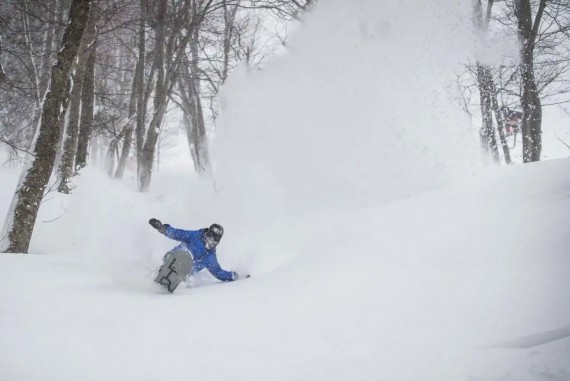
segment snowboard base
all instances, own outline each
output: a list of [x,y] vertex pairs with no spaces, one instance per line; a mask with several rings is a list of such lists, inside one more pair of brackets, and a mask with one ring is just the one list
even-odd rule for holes
[[171,253],[167,254],[164,260],[164,263],[161,267],[154,281],[162,285],[172,294],[179,285],[191,271],[193,264],[192,256],[187,252],[182,250],[178,250]]

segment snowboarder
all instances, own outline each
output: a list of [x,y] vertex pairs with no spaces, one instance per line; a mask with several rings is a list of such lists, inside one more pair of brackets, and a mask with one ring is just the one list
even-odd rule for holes
[[182,243],[167,253],[164,257],[165,261],[170,253],[181,251],[188,253],[193,263],[189,276],[206,268],[216,279],[226,282],[250,277],[250,275],[241,275],[234,271],[227,271],[221,268],[216,255],[216,247],[219,243],[223,235],[224,230],[219,224],[213,224],[208,228],[197,230],[184,230],[174,228],[168,224],[164,224],[158,219],[153,218],[148,221],[151,226],[167,237]]

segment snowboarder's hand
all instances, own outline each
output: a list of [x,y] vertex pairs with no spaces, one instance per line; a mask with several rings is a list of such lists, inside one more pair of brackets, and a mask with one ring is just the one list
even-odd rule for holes
[[248,274],[238,274],[237,272],[233,272],[233,280],[245,279],[250,277],[250,275]]
[[149,221],[149,223],[153,228],[157,229],[160,233],[164,233],[166,229],[165,227],[160,220],[153,218],[152,217]]

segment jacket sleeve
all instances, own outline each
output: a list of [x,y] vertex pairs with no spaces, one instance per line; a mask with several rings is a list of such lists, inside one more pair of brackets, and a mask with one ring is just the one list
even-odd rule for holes
[[231,281],[235,280],[235,276],[234,272],[227,271],[222,269],[214,254],[207,262],[206,267],[211,274],[219,280],[224,282]]
[[187,241],[191,239],[196,233],[196,231],[191,231],[179,229],[174,228],[168,224],[164,224],[165,228],[164,235],[169,238],[174,240],[181,241]]

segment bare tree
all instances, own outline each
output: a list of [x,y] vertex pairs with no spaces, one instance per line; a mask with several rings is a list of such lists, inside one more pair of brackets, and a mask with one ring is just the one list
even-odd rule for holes
[[52,59],[57,48],[54,48],[55,39],[59,36],[56,35],[57,29],[57,14],[62,2],[59,0],[51,0],[48,4],[48,27],[45,33],[45,37],[43,43],[40,67],[39,90],[41,97],[45,94],[49,81],[50,69],[52,65]]
[[[265,34],[262,30],[262,23],[260,15],[263,11],[257,8],[253,9],[242,7],[246,2],[236,0],[221,3],[222,7],[218,12],[209,14],[208,18],[194,31],[194,35],[189,44],[187,63],[182,66],[178,81],[177,92],[171,98],[183,112],[183,121],[195,170],[199,174],[206,174],[212,171],[207,130],[211,131],[218,113],[217,97],[220,89],[226,81],[230,72],[241,62],[251,68],[259,67],[264,59],[274,51],[274,45],[267,44],[267,37],[264,41],[260,35]],[[209,103],[209,108],[203,107]]]
[[[476,74],[480,97],[480,103],[483,125],[480,130],[481,141],[483,150],[488,152],[493,161],[499,163],[500,159],[495,128],[493,122],[493,113],[497,124],[497,130],[506,164],[511,164],[510,150],[505,137],[504,118],[497,99],[498,92],[494,80],[491,68],[487,65],[477,62],[476,67]],[[474,21],[476,30],[481,34],[487,34],[492,9],[494,1],[488,0],[486,8],[484,13],[481,0],[474,0]]]
[[521,46],[521,55],[520,70],[522,79],[523,91],[521,98],[521,104],[523,111],[522,131],[523,145],[523,161],[528,162],[539,161],[542,148],[541,126],[542,122],[542,106],[535,78],[534,65],[534,49],[540,26],[546,6],[547,0],[540,0],[536,13],[533,18],[530,0],[514,0],[515,13],[517,20],[517,30]]
[[57,55],[57,61],[52,68],[50,84],[43,101],[41,121],[33,147],[33,157],[29,159],[29,165],[23,170],[20,181],[16,189],[4,226],[4,231],[1,249],[5,252],[16,253],[27,253],[40,204],[54,166],[60,127],[61,107],[68,95],[70,72],[80,44],[87,23],[91,0],[73,0],[69,12],[69,22],[64,32],[62,48]]
[[[203,110],[200,91],[200,84],[198,62],[198,54],[197,39],[196,37],[191,44],[192,58],[190,64],[184,67],[184,73],[180,77],[178,81],[179,94],[181,99],[178,103],[183,112],[183,119],[191,154],[194,164],[195,171],[200,174],[211,172],[211,163]],[[197,38],[198,32],[196,31]]]
[[96,18],[92,11],[91,16],[82,39],[80,47],[77,56],[73,76],[73,83],[70,94],[70,101],[68,110],[68,114],[67,126],[64,126],[65,134],[61,159],[59,163],[59,181],[58,191],[62,193],[70,193],[70,181],[73,174],[79,134],[80,118],[82,111],[82,107],[81,103],[85,76],[87,67],[87,63],[93,50],[96,36]]
[[480,103],[483,125],[480,130],[480,133],[482,148],[487,151],[493,161],[499,164],[500,160],[493,119],[492,106],[492,91],[493,93],[492,77],[489,68],[478,63],[477,66],[477,79],[480,97]]
[[[504,138],[505,124],[501,110],[519,103],[522,110],[523,162],[540,160],[542,145],[542,107],[569,101],[567,95],[570,91],[570,66],[567,59],[570,27],[570,3],[566,0],[517,0],[507,1],[487,0],[485,10],[480,0],[474,0],[475,17],[477,29],[486,31],[491,20],[495,32],[516,36],[520,43],[520,58],[516,60],[507,60],[495,67],[485,65],[477,70],[478,83],[489,96],[481,99],[482,109],[492,108],[497,124],[496,133],[501,142],[506,160],[508,146]],[[483,136],[487,137],[492,133],[491,112],[487,111],[483,115],[484,123]],[[493,142],[490,138],[488,143],[492,146]]]
[[[112,0],[104,2],[93,2],[99,16],[96,42],[87,36],[79,50],[78,57],[69,74],[73,73],[73,80],[64,82],[63,93],[71,90],[71,96],[61,97],[58,131],[54,165],[59,166],[60,191],[69,192],[70,177],[86,164],[91,136],[102,136],[93,147],[101,147],[101,142],[107,143],[108,171],[115,177],[122,177],[131,153],[136,153],[138,190],[148,190],[157,159],[158,141],[169,102],[173,100],[183,110],[186,132],[197,172],[204,173],[211,171],[208,135],[213,129],[217,108],[213,107],[220,87],[240,61],[254,67],[269,53],[259,38],[262,22],[258,14],[273,14],[288,20],[296,18],[316,2],[312,0]],[[42,97],[47,93],[51,64],[59,58],[66,18],[65,11],[69,11],[72,0],[23,0],[19,2],[0,2],[0,61],[2,65],[0,90],[0,121],[3,127],[0,138],[14,148],[13,153],[25,152],[30,145],[42,113]],[[19,15],[17,19],[9,18],[13,14]]]
[[125,132],[125,136],[118,165],[115,175],[116,178],[122,178],[124,173],[131,150],[133,141],[133,134],[137,125],[137,146],[141,152],[144,139],[144,129],[146,106],[144,91],[144,74],[146,57],[146,43],[145,45],[146,36],[145,11],[144,0],[141,0],[140,7],[140,17],[138,35],[138,54],[136,66],[131,88],[131,94],[129,104],[129,117],[128,126]]
[[61,35],[60,21],[58,17],[66,0],[51,0],[44,2],[36,0],[27,0],[15,2],[0,2],[0,28],[2,51],[0,57],[4,71],[9,74],[0,83],[0,103],[2,107],[0,114],[0,124],[3,128],[0,132],[4,141],[15,148],[9,153],[13,156],[17,156],[17,152],[27,150],[30,145],[39,121],[41,112],[40,105],[46,90],[50,74],[50,68],[55,60],[57,48],[54,48],[54,40],[61,40]]
[[167,1],[161,0],[155,13],[156,17],[153,27],[155,31],[155,43],[153,69],[157,72],[155,85],[153,114],[148,128],[145,135],[145,140],[142,148],[141,161],[138,169],[139,191],[148,191],[150,187],[155,151],[161,126],[173,89],[176,84],[182,63],[186,55],[186,48],[207,15],[222,6],[224,2],[214,2],[214,0],[186,1],[177,4],[171,14],[173,18],[170,24],[170,28],[166,29]]
[[97,53],[97,42],[95,38],[88,50],[88,55],[85,68],[83,82],[81,97],[81,108],[80,127],[78,135],[75,162],[75,171],[85,167],[87,159],[87,150],[91,135],[94,116],[95,86],[95,65]]
[[[131,149],[134,112],[131,99],[137,95],[132,90],[132,84],[138,70],[131,70],[136,64],[136,53],[131,46],[131,42],[136,38],[136,29],[140,23],[140,6],[150,2],[147,0],[123,0],[98,4],[98,30],[96,43],[91,47],[86,69],[81,100],[81,117],[74,171],[77,173],[86,166],[89,144],[93,136],[104,135],[106,139],[100,139],[96,142],[108,141],[107,153],[125,152],[125,162],[119,156],[117,169],[115,170],[115,155],[107,154],[106,168],[110,177],[120,177]],[[94,103],[97,103],[97,114],[94,114]],[[104,148],[96,143],[95,147]]]

